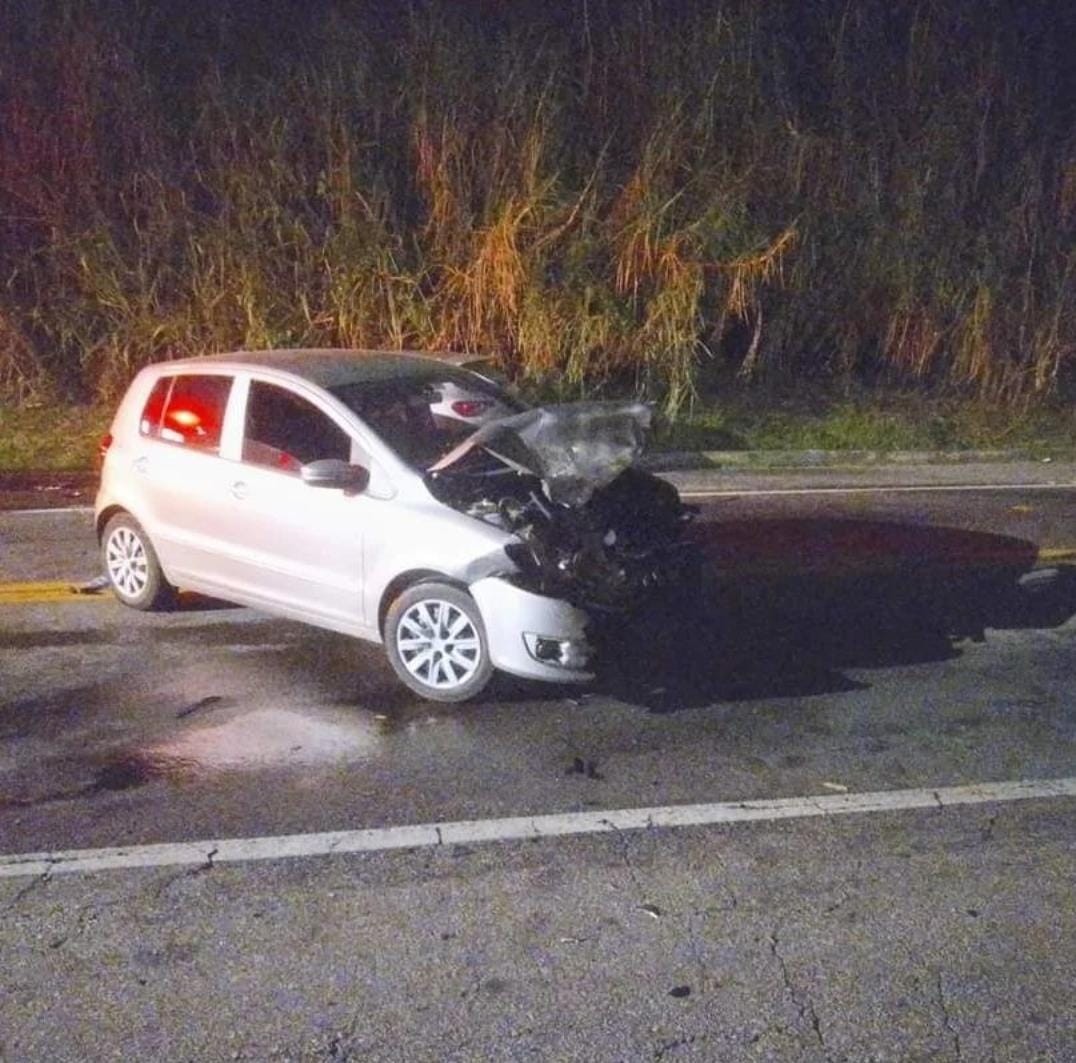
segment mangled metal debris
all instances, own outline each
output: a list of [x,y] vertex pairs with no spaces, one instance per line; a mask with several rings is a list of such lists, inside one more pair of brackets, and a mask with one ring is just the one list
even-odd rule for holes
[[543,481],[549,501],[570,506],[584,506],[597,490],[608,485],[641,456],[652,424],[652,409],[644,403],[581,402],[535,408],[486,424],[436,464],[431,471],[448,468],[476,447],[482,447],[517,469],[536,475]]
[[426,479],[437,498],[460,511],[513,533],[517,540],[504,549],[520,582],[530,589],[588,607],[623,608],[637,603],[644,592],[683,578],[691,559],[681,534],[692,513],[670,485],[633,466],[643,452],[652,420],[651,408],[641,403],[579,403],[541,407],[488,423],[432,466]]

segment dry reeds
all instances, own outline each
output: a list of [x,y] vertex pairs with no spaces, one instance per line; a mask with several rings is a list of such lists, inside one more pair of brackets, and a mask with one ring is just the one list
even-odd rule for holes
[[235,0],[212,5],[200,51],[164,72],[155,55],[179,53],[179,30],[159,18],[130,19],[130,3],[57,1],[34,12],[0,1],[0,188],[0,396],[18,401],[54,388],[114,394],[145,361],[236,346],[317,344],[474,350],[494,355],[511,373],[554,382],[562,394],[611,383],[660,399],[673,414],[693,400],[701,366],[719,366],[742,377],[835,373],[891,378],[1019,403],[1057,388],[1076,364],[1076,139],[1070,114],[1042,87],[1063,76],[1064,54],[1046,19],[984,12],[974,0],[930,0],[906,11],[878,3],[797,5],[591,0],[585,22],[557,15],[557,5],[506,5],[477,18],[466,5],[329,3],[293,26],[296,55]]

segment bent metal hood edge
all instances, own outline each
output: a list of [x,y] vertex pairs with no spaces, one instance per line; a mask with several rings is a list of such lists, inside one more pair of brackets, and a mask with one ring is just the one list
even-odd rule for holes
[[482,447],[508,464],[540,477],[551,501],[574,507],[585,505],[596,491],[609,484],[642,455],[653,418],[652,407],[640,402],[581,402],[538,407],[487,423],[430,467],[429,473],[448,469],[476,447]]

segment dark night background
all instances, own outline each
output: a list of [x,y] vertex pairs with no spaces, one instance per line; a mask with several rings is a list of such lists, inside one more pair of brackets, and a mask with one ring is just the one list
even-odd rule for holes
[[745,380],[844,378],[971,393],[1013,403],[1071,388],[1076,354],[1076,24],[1072,3],[952,2],[560,2],[373,3],[366,0],[209,0],[0,3],[0,393],[16,400],[53,393],[112,395],[144,361],[220,348],[302,344],[466,349],[495,353],[511,371],[578,384],[624,379],[673,408],[721,373]]

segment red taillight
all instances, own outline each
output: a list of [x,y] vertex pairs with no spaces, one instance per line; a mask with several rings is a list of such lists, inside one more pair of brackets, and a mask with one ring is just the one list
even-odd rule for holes
[[109,432],[104,435],[99,442],[98,451],[98,467],[102,465],[106,454],[113,441],[113,435]]
[[487,410],[493,405],[492,401],[486,400],[458,400],[451,403],[451,408],[455,414],[461,417],[471,418],[479,415]]

